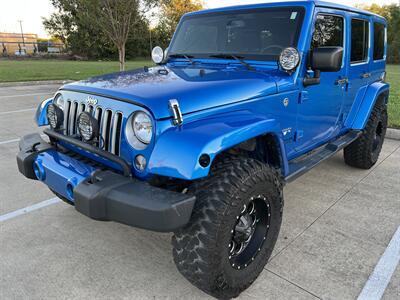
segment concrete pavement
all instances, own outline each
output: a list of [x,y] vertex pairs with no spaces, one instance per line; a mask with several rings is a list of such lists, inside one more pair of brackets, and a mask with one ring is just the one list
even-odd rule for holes
[[[345,166],[341,152],[288,186],[284,189],[285,201],[284,218],[280,236],[272,257],[264,271],[254,284],[241,295],[240,299],[355,299],[360,293],[400,224],[400,141],[386,139],[378,164],[371,170],[359,170]],[[160,234],[137,229],[114,223],[95,222],[77,213],[74,208],[63,203],[57,203],[0,223],[0,299],[7,299],[165,299],[205,299],[210,298],[188,283],[176,270],[172,258],[169,234]],[[0,87],[0,174],[0,216],[54,197],[43,184],[25,179],[18,172],[16,166],[17,139],[22,135],[40,130],[33,123],[34,109],[41,100],[52,95],[58,86],[43,86]],[[400,267],[397,267],[383,295],[383,299],[400,299]]]

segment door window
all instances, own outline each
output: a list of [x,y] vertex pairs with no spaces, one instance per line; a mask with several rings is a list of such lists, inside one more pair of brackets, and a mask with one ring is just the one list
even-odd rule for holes
[[374,23],[374,40],[373,59],[376,60],[380,60],[384,58],[384,53],[385,33],[385,25],[381,23]]
[[313,35],[311,49],[319,47],[330,46],[343,47],[344,33],[343,29],[344,25],[344,22],[342,17],[334,15],[330,15],[318,14],[315,23],[315,29]]
[[352,19],[351,24],[351,63],[358,63],[367,61],[368,57],[369,37],[369,22],[364,20],[358,19]]

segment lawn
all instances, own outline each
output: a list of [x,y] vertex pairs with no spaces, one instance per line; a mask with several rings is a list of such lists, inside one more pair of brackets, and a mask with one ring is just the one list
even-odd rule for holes
[[[66,79],[77,80],[96,75],[119,71],[119,67],[117,62],[103,61],[72,61],[50,60],[0,60],[0,82],[30,81],[43,80],[61,80]],[[400,65],[387,65],[387,80],[391,85],[389,111],[389,126],[400,128]],[[142,67],[146,65],[150,66],[152,63],[148,60],[136,60],[132,61],[127,61],[126,70]]]
[[[120,71],[118,62],[112,61],[79,61],[57,60],[0,60],[0,82],[30,81],[47,80],[65,80],[63,79],[77,80],[84,79],[92,76]],[[150,66],[152,63],[148,60],[135,60],[133,61],[128,61],[126,65],[126,70],[142,67],[146,65]]]
[[389,107],[389,127],[395,127],[400,128],[400,65],[387,65],[387,80],[391,86],[390,90]]

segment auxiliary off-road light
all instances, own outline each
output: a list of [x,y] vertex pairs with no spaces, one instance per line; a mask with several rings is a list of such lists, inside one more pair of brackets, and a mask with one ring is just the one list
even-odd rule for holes
[[295,70],[299,64],[300,60],[300,55],[297,49],[292,47],[288,47],[288,48],[283,49],[280,55],[279,59],[279,63],[283,70],[290,72]]
[[151,55],[152,55],[152,59],[155,64],[161,64],[163,62],[164,58],[164,52],[162,48],[158,46],[157,46],[153,48]]
[[62,110],[56,105],[54,104],[49,104],[47,108],[47,118],[50,125],[53,130],[59,129],[62,126],[63,122],[64,114]]
[[78,131],[80,135],[84,141],[88,142],[92,140],[96,137],[97,137],[99,132],[99,128],[97,120],[87,112],[82,112],[79,116],[77,122],[78,127]]

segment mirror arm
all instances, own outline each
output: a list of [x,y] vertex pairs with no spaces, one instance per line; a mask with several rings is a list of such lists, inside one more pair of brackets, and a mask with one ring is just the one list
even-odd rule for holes
[[303,85],[305,86],[316,85],[320,84],[320,70],[314,70],[314,77],[309,77],[308,73],[304,78],[303,81]]

